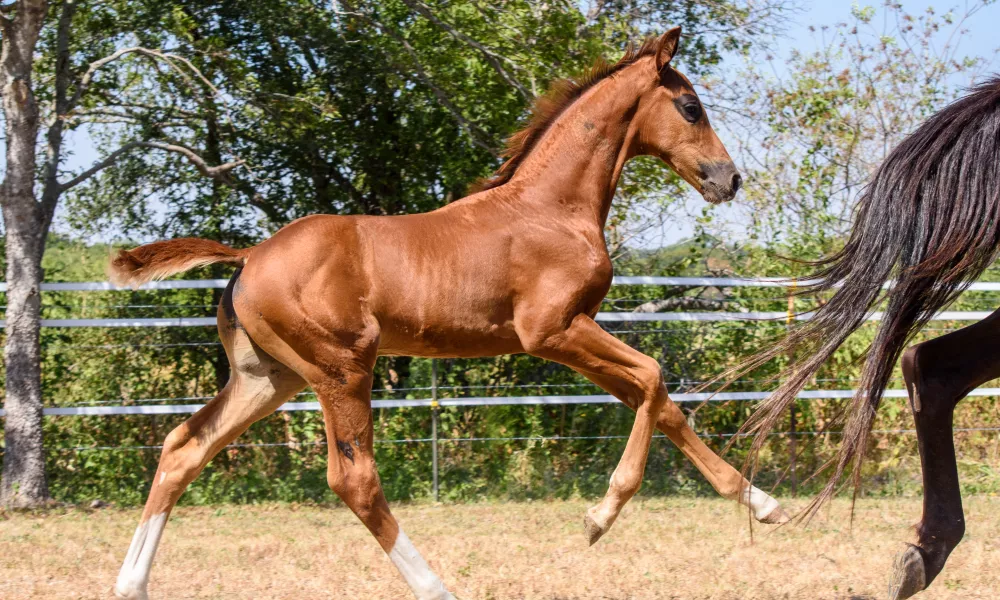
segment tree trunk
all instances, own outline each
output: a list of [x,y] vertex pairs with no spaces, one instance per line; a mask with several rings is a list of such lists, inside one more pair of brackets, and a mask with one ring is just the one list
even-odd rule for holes
[[[17,211],[10,201],[3,211],[6,226],[7,278],[7,312],[4,357],[6,366],[5,431],[6,448],[4,455],[2,484],[0,488],[0,505],[14,507],[31,507],[45,502],[48,498],[44,448],[40,362],[40,283],[42,279],[41,260],[42,248],[34,231],[30,229],[30,220],[11,216]],[[14,221],[22,221],[18,226],[12,226]],[[27,201],[34,205],[35,201],[32,197]]]
[[39,125],[39,113],[31,82],[35,47],[46,12],[46,1],[21,0],[14,5],[12,15],[2,16],[3,39],[0,75],[6,124],[6,174],[0,190],[0,200],[6,233],[7,286],[6,337],[4,356],[6,365],[5,432],[5,448],[2,479],[0,483],[0,506],[29,507],[39,505],[48,499],[42,426],[42,406],[40,364],[40,285],[42,278],[41,260],[49,221],[48,212],[34,196],[36,165],[35,149]]

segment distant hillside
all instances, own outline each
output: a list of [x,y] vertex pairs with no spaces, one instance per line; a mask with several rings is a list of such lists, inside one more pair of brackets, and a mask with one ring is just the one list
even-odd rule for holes
[[698,276],[713,272],[726,271],[740,272],[734,265],[748,255],[745,250],[726,247],[720,240],[712,238],[704,238],[686,240],[656,249],[634,249],[627,256],[616,263],[616,275],[655,275]]

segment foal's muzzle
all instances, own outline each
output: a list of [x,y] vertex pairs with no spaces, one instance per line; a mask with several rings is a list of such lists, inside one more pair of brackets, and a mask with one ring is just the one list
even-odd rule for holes
[[706,200],[713,204],[719,204],[732,200],[742,186],[743,181],[741,176],[732,161],[699,164],[702,174],[702,193]]

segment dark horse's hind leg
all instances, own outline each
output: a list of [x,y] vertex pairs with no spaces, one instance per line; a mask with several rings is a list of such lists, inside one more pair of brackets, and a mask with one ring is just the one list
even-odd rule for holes
[[977,386],[1000,376],[1000,309],[982,321],[946,335],[911,347],[903,354],[902,367],[917,431],[924,486],[923,515],[917,530],[917,545],[909,547],[897,560],[890,591],[890,600],[902,600],[926,588],[942,570],[949,555],[963,537],[965,529],[952,429],[953,411],[958,402]]

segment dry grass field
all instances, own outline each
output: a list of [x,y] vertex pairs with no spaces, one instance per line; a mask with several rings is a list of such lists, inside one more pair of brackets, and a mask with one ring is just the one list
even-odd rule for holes
[[[410,536],[456,595],[463,600],[538,599],[837,599],[884,598],[892,557],[909,537],[920,510],[917,499],[866,500],[859,504],[852,535],[847,502],[837,502],[808,528],[756,529],[752,544],[745,513],[718,499],[654,499],[633,501],[608,535],[593,548],[585,547],[581,524],[586,502],[492,503],[453,506],[415,505],[394,508]],[[149,593],[156,600],[191,598],[244,599],[405,599],[410,597],[389,562],[361,524],[343,507],[274,505],[176,509],[167,530],[153,572]],[[0,515],[0,598],[11,600],[27,598],[111,598],[110,588],[135,526],[138,510],[72,510]],[[921,599],[995,598],[1000,588],[1000,498],[977,497],[967,500],[968,533],[941,577]]]

